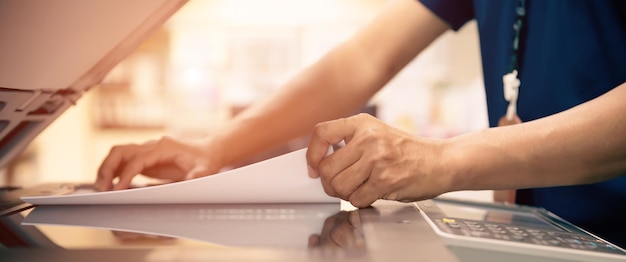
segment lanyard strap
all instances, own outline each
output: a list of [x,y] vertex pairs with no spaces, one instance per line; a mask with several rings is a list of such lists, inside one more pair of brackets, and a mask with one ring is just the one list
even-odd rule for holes
[[516,7],[516,20],[513,26],[513,30],[514,36],[512,50],[511,60],[511,64],[509,70],[509,72],[519,69],[519,57],[518,59],[519,52],[521,33],[524,22],[525,14],[526,16],[525,0],[517,0]]

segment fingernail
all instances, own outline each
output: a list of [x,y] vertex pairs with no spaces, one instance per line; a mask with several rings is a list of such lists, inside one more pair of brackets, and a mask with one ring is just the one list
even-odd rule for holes
[[311,166],[307,165],[308,171],[308,175],[310,176],[308,177],[315,178],[319,177],[317,173],[315,171]]

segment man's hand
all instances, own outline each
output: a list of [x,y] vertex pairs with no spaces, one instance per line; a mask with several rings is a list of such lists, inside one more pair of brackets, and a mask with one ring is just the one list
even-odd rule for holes
[[[450,181],[440,172],[445,163],[441,158],[442,152],[441,143],[434,140],[421,139],[387,125],[381,121],[367,114],[361,114],[352,117],[321,123],[315,127],[307,152],[307,160],[310,167],[310,177],[319,177],[327,194],[331,196],[338,197],[351,202],[355,207],[367,207],[377,200],[382,199],[402,201],[414,201],[434,197],[448,190]],[[346,145],[327,156],[328,147],[339,143],[343,140]]]
[[[218,152],[209,150],[208,143],[185,143],[168,137],[164,137],[156,141],[150,141],[143,144],[133,144],[116,146],[112,148],[108,155],[102,163],[99,169],[95,186],[99,191],[127,189],[135,175],[142,174],[149,177],[174,181],[180,181],[208,175],[215,173],[222,167],[215,157],[220,154],[211,154],[210,152]],[[113,183],[116,178],[119,179],[115,185]]]

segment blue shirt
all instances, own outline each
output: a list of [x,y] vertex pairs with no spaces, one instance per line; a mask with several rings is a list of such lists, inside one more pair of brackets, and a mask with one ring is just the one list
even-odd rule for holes
[[[526,15],[520,41],[519,62],[519,75],[521,82],[518,103],[518,114],[523,121],[529,121],[563,111],[597,97],[626,81],[626,0],[526,0]],[[497,126],[498,121],[505,113],[508,102],[503,97],[502,76],[510,71],[516,4],[516,0],[421,0],[422,3],[456,30],[472,19],[477,21],[490,126]],[[516,201],[521,204],[540,206],[579,226],[626,248],[626,176],[604,182],[587,185],[520,190]]]

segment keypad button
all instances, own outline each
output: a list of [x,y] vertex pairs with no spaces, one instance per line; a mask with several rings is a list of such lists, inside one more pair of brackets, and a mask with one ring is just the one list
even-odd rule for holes
[[456,229],[461,228],[460,224],[453,222],[451,223],[445,223],[451,228],[452,228]]
[[486,232],[477,231],[473,231],[469,233],[473,236],[482,237],[486,237],[490,235],[490,234]]

